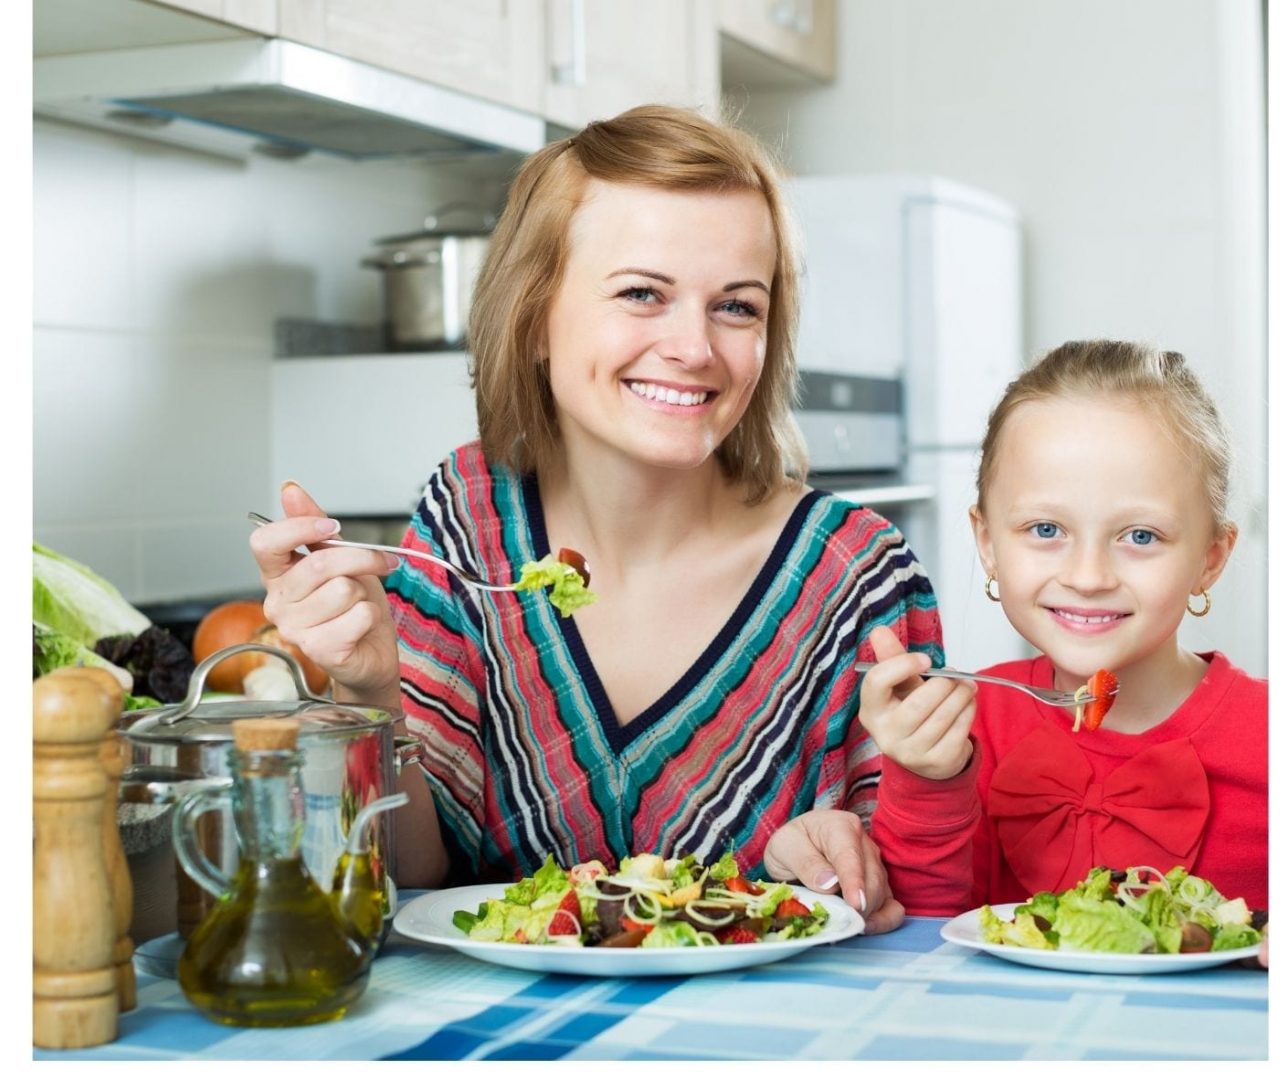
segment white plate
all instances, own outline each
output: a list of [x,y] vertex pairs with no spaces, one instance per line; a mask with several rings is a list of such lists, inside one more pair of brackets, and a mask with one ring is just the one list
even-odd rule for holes
[[[979,908],[953,918],[941,928],[941,936],[951,943],[985,952],[1019,964],[1064,971],[1100,974],[1163,974],[1209,968],[1257,955],[1259,945],[1212,953],[1156,954],[1126,954],[1077,950],[1047,950],[984,942],[980,934]],[[992,905],[992,910],[1003,920],[1012,919],[1017,903]]]
[[863,931],[862,918],[838,896],[819,894],[797,886],[795,892],[808,906],[820,901],[828,910],[829,920],[820,932],[804,939],[710,947],[620,948],[595,948],[472,941],[452,923],[453,914],[460,909],[475,912],[482,901],[500,898],[505,886],[492,884],[462,887],[432,892],[408,902],[394,917],[394,930],[406,937],[431,944],[444,945],[477,959],[512,967],[543,972],[612,977],[658,975],[689,975],[734,969],[778,961],[816,946],[839,941]]

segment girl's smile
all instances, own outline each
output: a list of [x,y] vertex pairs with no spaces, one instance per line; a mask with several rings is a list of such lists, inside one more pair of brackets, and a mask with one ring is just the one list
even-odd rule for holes
[[1092,635],[1108,633],[1118,628],[1124,620],[1130,617],[1129,613],[1097,609],[1066,607],[1048,607],[1052,618],[1069,632]]

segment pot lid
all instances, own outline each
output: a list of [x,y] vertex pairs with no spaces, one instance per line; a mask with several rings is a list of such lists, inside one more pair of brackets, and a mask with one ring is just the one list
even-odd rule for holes
[[205,700],[188,710],[183,703],[125,713],[120,723],[121,732],[133,742],[186,744],[199,742],[232,743],[232,722],[240,719],[266,717],[299,719],[301,744],[317,739],[377,730],[392,723],[396,715],[384,709],[356,704],[339,704],[315,700],[275,701],[236,699]]
[[[396,714],[384,709],[360,704],[341,704],[311,695],[300,664],[291,653],[262,643],[250,642],[231,646],[210,655],[197,665],[189,681],[188,693],[182,702],[149,709],[128,711],[122,717],[117,729],[133,742],[176,744],[232,742],[231,722],[240,719],[266,717],[299,719],[300,739],[305,742],[342,733],[356,733],[378,729],[393,723]],[[266,652],[284,661],[291,672],[299,698],[294,700],[271,701],[236,698],[203,699],[206,678],[211,669],[229,657],[247,651]]]
[[[490,235],[496,222],[496,216],[484,208],[471,203],[453,202],[439,207],[424,219],[422,229],[415,232],[382,238],[374,242],[382,246],[399,246],[452,237],[481,237]],[[456,225],[451,225],[447,219],[455,217]]]

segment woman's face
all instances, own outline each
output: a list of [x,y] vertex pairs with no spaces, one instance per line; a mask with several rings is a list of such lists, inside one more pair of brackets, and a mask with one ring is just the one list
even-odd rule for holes
[[703,465],[731,432],[747,408],[764,363],[770,294],[776,263],[775,237],[764,197],[749,191],[688,193],[591,181],[571,223],[569,262],[547,319],[546,343],[551,384],[561,436],[569,453],[606,452],[654,467],[684,469]]

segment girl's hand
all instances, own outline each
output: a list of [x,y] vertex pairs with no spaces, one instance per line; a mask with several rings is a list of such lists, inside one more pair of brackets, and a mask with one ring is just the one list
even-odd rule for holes
[[934,780],[954,777],[969,763],[973,750],[969,734],[975,711],[975,684],[967,681],[941,678],[922,679],[918,676],[932,665],[929,657],[922,653],[907,653],[894,633],[887,627],[876,627],[869,636],[878,664],[864,675],[860,692],[860,721],[885,756],[915,774]]
[[[336,696],[376,704],[396,705],[398,698],[398,666],[396,640],[392,619],[380,577],[392,571],[400,561],[390,554],[357,549],[316,547],[317,542],[335,534],[339,528],[300,486],[289,483],[282,488],[281,501],[287,518],[252,531],[250,543],[266,593],[263,611],[286,641],[295,645],[330,675],[336,686]],[[300,545],[311,547],[308,556],[293,551]]]
[[774,832],[763,855],[766,869],[775,880],[796,881],[818,892],[831,893],[839,889],[844,900],[862,914],[869,934],[887,932],[899,926],[904,918],[904,907],[890,895],[885,868],[876,845],[867,834],[858,815],[842,810],[813,810],[793,819]]

